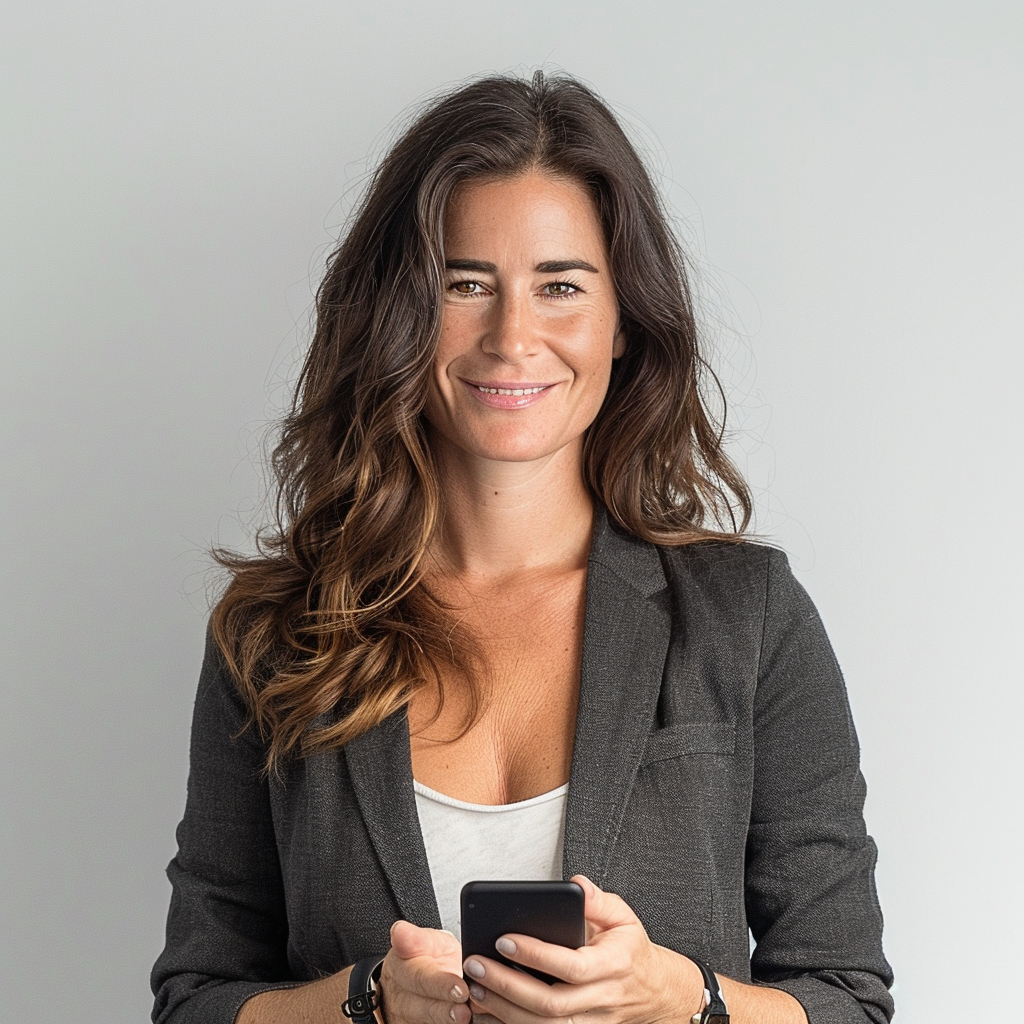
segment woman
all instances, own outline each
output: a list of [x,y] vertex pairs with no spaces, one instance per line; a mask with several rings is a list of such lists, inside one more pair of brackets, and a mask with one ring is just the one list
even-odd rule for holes
[[[169,874],[173,887],[167,945],[153,971],[156,1022],[339,1022],[348,996],[373,991],[386,1024],[468,1022],[474,1013],[514,1024],[590,1017],[616,1023],[724,1017],[701,962],[715,969],[732,1022],[887,1021],[893,1013],[873,880],[874,846],[864,830],[857,746],[840,674],[815,611],[776,550],[742,541],[751,503],[701,397],[701,362],[682,260],[643,166],[605,104],[573,79],[490,77],[454,91],[423,113],[384,160],[319,292],[317,328],[275,459],[280,485],[279,527],[253,560],[221,554],[232,580],[214,613],[195,711],[187,808]],[[575,951],[512,935],[509,958],[563,979],[553,987],[483,956],[463,962],[457,934],[459,885],[499,871],[506,877],[575,877],[585,890],[588,945]],[[362,976],[383,956],[375,984]]]

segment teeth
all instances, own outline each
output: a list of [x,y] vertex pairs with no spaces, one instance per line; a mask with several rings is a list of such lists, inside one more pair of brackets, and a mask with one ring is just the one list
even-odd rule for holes
[[545,388],[539,387],[520,389],[486,388],[488,387],[477,386],[479,391],[483,393],[517,396],[537,394]]

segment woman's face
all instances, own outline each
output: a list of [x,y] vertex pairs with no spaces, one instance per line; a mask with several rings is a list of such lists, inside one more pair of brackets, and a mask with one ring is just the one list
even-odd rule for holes
[[577,182],[531,171],[513,178],[470,183],[458,190],[450,202],[445,223],[446,278],[441,331],[424,415],[435,431],[463,453],[481,460],[523,463],[543,459],[567,448],[581,451],[583,433],[596,416],[607,391],[613,359],[621,354],[624,340],[617,328],[617,303],[601,225],[589,194]]

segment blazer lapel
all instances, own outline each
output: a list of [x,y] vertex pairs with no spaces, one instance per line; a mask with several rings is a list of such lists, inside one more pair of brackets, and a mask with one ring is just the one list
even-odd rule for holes
[[596,516],[588,571],[579,703],[564,830],[563,867],[564,878],[580,872],[602,886],[611,849],[618,832],[656,711],[669,643],[671,623],[667,582],[656,547],[615,530],[602,509]]
[[[563,849],[563,876],[582,873],[601,885],[657,707],[671,627],[666,579],[655,547],[614,529],[602,509],[596,515],[588,571],[579,703],[566,812]],[[346,745],[344,753],[359,808],[387,881],[405,918],[428,928],[441,925],[414,796],[407,718],[401,711]]]
[[363,819],[385,875],[405,919],[423,927],[442,928],[415,802],[407,720],[404,711],[392,715],[379,725],[348,743],[344,749],[352,784]]

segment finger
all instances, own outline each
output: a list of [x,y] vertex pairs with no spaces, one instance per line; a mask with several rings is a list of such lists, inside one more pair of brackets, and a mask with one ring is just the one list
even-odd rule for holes
[[515,1024],[520,1020],[536,1023],[530,1016],[563,1017],[578,1014],[595,1005],[594,992],[590,986],[569,985],[557,982],[552,986],[521,971],[511,968],[485,957],[475,955],[466,961],[467,976],[470,980],[471,1010],[478,1006],[509,1024]]
[[382,990],[405,993],[430,1000],[452,1003],[465,1003],[468,998],[468,987],[460,974],[455,974],[430,957],[418,957],[405,960],[389,954],[382,966],[380,983]]
[[638,919],[627,903],[615,894],[605,892],[583,875],[576,875],[571,879],[583,888],[585,896],[584,916],[588,923],[594,925],[600,930],[638,923]]
[[509,933],[497,939],[496,951],[517,965],[537,969],[573,985],[589,984],[630,973],[638,955],[642,956],[650,944],[642,924],[623,901],[611,894],[603,894],[612,902],[621,903],[626,910],[615,918],[610,914],[605,914],[604,920],[607,925],[614,919],[624,922],[610,927],[595,927],[595,933],[588,945],[575,949],[545,942],[534,937]]
[[600,933],[591,945],[574,949],[544,942],[533,937],[513,934],[502,935],[496,945],[497,951],[515,964],[541,971],[571,985],[594,985],[629,973],[638,949],[648,944],[641,925],[637,924]]
[[[571,1002],[548,992],[528,1001],[530,1005],[524,1005],[507,997],[503,994],[483,987],[474,982],[471,987],[471,998],[469,1006],[473,1013],[473,1024],[479,1024],[484,1014],[505,1024],[543,1024],[544,1020],[572,1021],[574,1016],[580,1019],[589,1007],[581,1006],[578,999]],[[546,991],[551,988],[541,983]]]
[[456,1003],[448,1001],[428,999],[407,991],[389,992],[381,988],[381,1006],[383,1018],[394,1024],[405,1021],[414,1022],[418,1024],[471,1024],[472,1012],[467,1002]]
[[390,935],[392,948],[399,957],[406,959],[421,956],[443,959],[454,955],[461,960],[461,948],[457,939],[450,932],[416,926],[409,921],[399,920],[392,925]]
[[538,1024],[535,1016],[525,1009],[507,1001],[497,994],[486,990],[474,982],[471,986],[471,996],[469,1007],[473,1013],[471,1024]]
[[569,984],[579,985],[598,980],[609,973],[606,961],[614,952],[596,947],[582,947],[578,950],[542,941],[533,937],[515,934],[502,935],[496,945],[497,951],[516,964],[541,971]]

